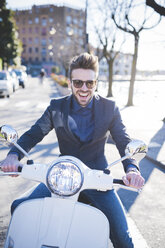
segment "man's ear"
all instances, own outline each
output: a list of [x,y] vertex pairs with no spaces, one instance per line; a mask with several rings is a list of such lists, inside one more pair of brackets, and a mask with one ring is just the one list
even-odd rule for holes
[[68,83],[68,88],[71,88],[71,80],[69,78]]

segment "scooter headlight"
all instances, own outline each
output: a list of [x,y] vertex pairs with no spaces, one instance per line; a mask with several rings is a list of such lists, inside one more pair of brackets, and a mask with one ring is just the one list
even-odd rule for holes
[[83,176],[78,166],[72,162],[67,160],[65,161],[61,161],[54,164],[49,168],[47,175],[47,185],[51,192],[58,195],[63,196],[70,196],[76,194],[80,189],[82,185],[83,181]]

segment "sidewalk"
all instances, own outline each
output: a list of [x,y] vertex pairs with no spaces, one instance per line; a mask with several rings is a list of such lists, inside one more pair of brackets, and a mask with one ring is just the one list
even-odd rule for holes
[[165,124],[159,116],[156,116],[148,111],[150,110],[148,109],[137,106],[131,106],[133,107],[128,107],[121,109],[121,113],[124,123],[125,124],[127,128],[127,132],[130,134],[131,138],[143,140],[147,145],[148,147],[148,151],[146,157],[146,158],[150,160],[157,165],[160,166],[165,169]]

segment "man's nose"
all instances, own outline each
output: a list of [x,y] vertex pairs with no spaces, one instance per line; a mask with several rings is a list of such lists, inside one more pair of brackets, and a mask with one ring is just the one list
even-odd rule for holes
[[85,82],[84,84],[83,82],[83,86],[80,88],[85,91],[89,89],[87,87]]

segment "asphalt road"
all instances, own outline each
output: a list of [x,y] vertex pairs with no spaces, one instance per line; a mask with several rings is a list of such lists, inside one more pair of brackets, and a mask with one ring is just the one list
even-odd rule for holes
[[[148,245],[148,246],[139,245],[138,248],[148,247],[153,248],[163,248],[165,240],[164,235],[165,226],[164,219],[165,214],[164,183],[164,171],[150,162],[146,159],[143,159],[140,164],[141,170],[146,182],[143,191],[139,194],[119,189],[118,192],[121,199],[131,219],[136,225],[137,231],[139,230],[141,234],[145,239]],[[29,83],[27,89],[20,89],[12,95],[10,99],[0,99],[0,111],[1,115],[0,122],[0,126],[4,124],[11,124],[18,132],[19,136],[32,125],[43,112],[48,104],[51,98],[58,96],[58,93],[52,82],[48,80],[45,81],[45,85],[41,86],[36,78],[29,78]],[[0,177],[0,184],[0,247],[2,247],[3,242],[10,216],[10,206],[13,200],[18,197],[28,189],[32,187],[35,183],[30,183],[26,180],[21,178]],[[47,137],[30,152],[31,156],[36,162],[40,162],[42,157],[42,162],[49,162],[55,159],[59,153],[58,146],[54,132],[53,130]],[[109,143],[106,146],[106,154],[109,160],[112,161],[119,158],[118,152],[113,144]],[[122,164],[113,167],[112,170],[114,177],[121,178],[123,174]],[[8,148],[0,147],[0,160],[4,159],[8,151]],[[136,238],[140,238],[138,234]]]

